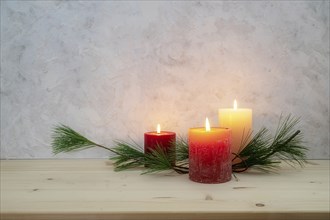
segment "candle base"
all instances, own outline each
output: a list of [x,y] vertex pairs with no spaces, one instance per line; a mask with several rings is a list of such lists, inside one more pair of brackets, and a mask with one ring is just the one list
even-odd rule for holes
[[192,169],[190,169],[189,172],[189,179],[192,181],[200,183],[211,184],[216,184],[223,183],[227,182],[231,180],[232,175],[231,162],[230,164],[219,172],[219,169],[213,169],[215,168],[214,166],[212,170],[202,170],[196,169],[198,170]]
[[231,180],[231,177],[230,177],[226,179],[213,180],[202,178],[197,178],[189,177],[190,180],[194,182],[202,183],[207,184],[218,184],[228,182]]

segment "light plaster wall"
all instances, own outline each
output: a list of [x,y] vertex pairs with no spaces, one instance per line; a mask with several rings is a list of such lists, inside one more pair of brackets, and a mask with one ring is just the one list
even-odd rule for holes
[[[1,158],[52,158],[50,132],[53,125],[59,123],[68,125],[100,143],[110,145],[114,139],[133,139],[142,144],[144,131],[155,130],[156,123],[160,123],[165,130],[171,130],[185,136],[189,127],[203,125],[206,115],[210,118],[212,126],[217,124],[217,108],[232,106],[234,98],[238,99],[239,106],[253,108],[255,131],[264,126],[274,130],[280,115],[290,113],[301,118],[300,129],[305,133],[305,140],[310,148],[309,158],[329,158],[329,1],[144,1],[1,1]],[[104,158],[109,153],[95,148],[85,151],[55,156],[61,157]]]

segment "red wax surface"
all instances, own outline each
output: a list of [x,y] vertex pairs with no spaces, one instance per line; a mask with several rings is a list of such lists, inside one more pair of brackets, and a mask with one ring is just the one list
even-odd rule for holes
[[176,135],[174,132],[166,131],[162,131],[159,133],[155,132],[148,132],[144,133],[144,152],[146,153],[150,153],[152,149],[156,149],[157,145],[158,145],[165,150],[164,151],[168,153],[172,147],[173,150],[175,150],[175,144],[174,144],[176,140]]
[[205,131],[205,128],[193,128],[189,129],[189,136],[188,140],[189,148],[189,178],[193,181],[203,183],[221,183],[229,181],[231,178],[232,173],[231,152],[231,130],[227,128],[216,128],[212,127],[210,131]]

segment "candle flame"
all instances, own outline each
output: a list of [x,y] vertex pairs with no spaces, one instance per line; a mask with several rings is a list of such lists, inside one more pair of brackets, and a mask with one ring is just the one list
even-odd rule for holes
[[159,135],[161,131],[160,124],[157,124],[157,132]]
[[210,124],[208,119],[206,116],[205,127],[206,131],[210,131],[211,129],[210,128]]
[[234,110],[237,110],[237,102],[235,98],[234,103]]

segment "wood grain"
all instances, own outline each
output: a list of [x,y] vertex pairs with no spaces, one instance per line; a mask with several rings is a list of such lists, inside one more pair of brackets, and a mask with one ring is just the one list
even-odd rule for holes
[[303,169],[296,169],[284,164],[280,172],[276,174],[268,174],[252,172],[237,174],[238,182],[233,178],[230,182],[222,184],[202,184],[193,182],[188,179],[188,175],[178,175],[174,173],[149,175],[140,175],[141,170],[114,172],[111,164],[105,160],[95,160],[86,159],[82,160],[1,160],[1,219],[127,219],[273,219],[329,219],[329,160],[322,160],[312,161]]

